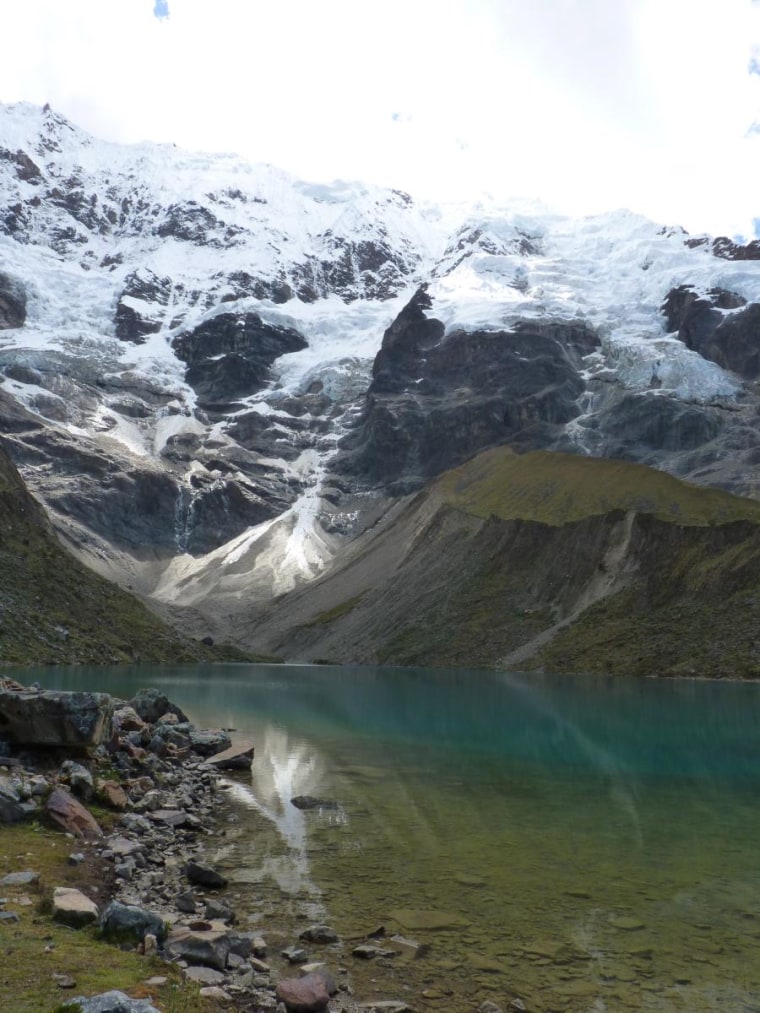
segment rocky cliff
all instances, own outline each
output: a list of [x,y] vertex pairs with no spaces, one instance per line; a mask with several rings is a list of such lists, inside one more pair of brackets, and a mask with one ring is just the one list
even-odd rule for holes
[[106,664],[130,661],[195,661],[217,659],[224,654],[175,634],[147,610],[142,603],[82,565],[61,546],[41,506],[27,491],[17,471],[0,444],[0,571],[4,575],[0,592],[0,663],[30,664],[92,663]]
[[316,186],[231,156],[209,156],[158,145],[119,146],[98,141],[48,108],[0,105],[0,431],[21,474],[70,548],[100,573],[134,588],[196,633],[230,628],[229,619],[299,589],[353,556],[356,540],[381,517],[396,516],[394,502],[491,447],[637,462],[703,485],[754,496],[760,464],[758,377],[760,266],[758,244],[690,235],[623,211],[575,220],[534,204],[436,206],[395,191],[344,183]]
[[396,502],[386,516],[353,544],[346,558],[326,576],[273,604],[253,620],[240,616],[237,636],[263,650],[285,653],[297,660],[595,672],[634,675],[699,675],[715,677],[757,677],[760,673],[760,641],[755,634],[760,613],[760,503],[716,490],[696,487],[649,468],[623,462],[540,452],[519,455],[498,447],[443,475],[422,492]]

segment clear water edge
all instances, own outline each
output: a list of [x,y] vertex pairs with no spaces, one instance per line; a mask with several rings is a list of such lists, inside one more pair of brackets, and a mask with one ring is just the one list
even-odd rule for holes
[[[327,918],[345,939],[361,938],[381,925],[430,945],[423,959],[349,964],[361,998],[411,996],[420,1007],[472,1010],[486,997],[502,1003],[519,995],[531,1011],[760,1010],[760,805],[760,687],[756,684],[668,683],[482,673],[278,666],[207,666],[200,668],[47,669],[18,672],[19,678],[61,688],[98,688],[127,698],[143,685],[159,685],[201,725],[231,727],[257,744],[252,774],[229,781],[230,822],[216,857],[232,873],[233,889],[254,923],[290,942],[307,919]],[[299,793],[338,801],[340,808],[301,812],[289,803]]]

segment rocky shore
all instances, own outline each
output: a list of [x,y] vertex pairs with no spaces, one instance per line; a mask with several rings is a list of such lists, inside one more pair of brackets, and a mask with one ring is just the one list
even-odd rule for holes
[[[226,730],[195,729],[181,710],[156,689],[142,690],[129,702],[100,693],[50,691],[4,679],[0,681],[0,825],[31,821],[60,828],[70,849],[67,864],[92,870],[80,888],[46,883],[43,901],[53,921],[76,930],[96,926],[98,940],[164,960],[180,969],[184,981],[197,983],[198,1008],[301,1013],[331,1009],[336,1013],[401,1013],[412,1008],[404,1000],[357,1002],[343,956],[364,960],[396,956],[399,946],[408,953],[412,940],[388,944],[382,938],[346,943],[326,924],[306,926],[291,945],[270,953],[263,927],[250,932],[240,928],[226,878],[207,857],[224,831],[225,771],[251,767],[254,745],[246,742],[233,745]],[[140,998],[115,990],[90,996],[78,995],[74,976],[58,973],[57,984],[71,996],[59,1009],[88,1013],[160,1013],[155,997],[169,980],[163,974],[147,973]],[[40,872],[20,866],[0,880],[0,892],[35,888]],[[6,897],[0,898],[0,925],[12,930],[23,917]]]

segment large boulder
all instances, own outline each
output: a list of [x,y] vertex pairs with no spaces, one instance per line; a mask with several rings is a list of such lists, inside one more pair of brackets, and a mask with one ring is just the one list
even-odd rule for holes
[[225,403],[251,394],[267,385],[271,378],[270,367],[279,356],[307,348],[307,342],[299,332],[291,328],[266,324],[257,313],[238,314],[226,312],[218,314],[203,322],[191,331],[182,332],[172,343],[177,356],[187,364],[186,380],[198,394],[201,406]]
[[20,745],[39,747],[64,747],[69,749],[82,750],[98,746],[110,737],[114,703],[110,696],[104,693],[20,690],[0,688],[0,730],[5,737]]
[[175,714],[180,722],[187,722],[188,718],[180,708],[171,702],[163,692],[155,688],[140,689],[135,697],[130,701],[130,706],[142,721],[154,724],[167,713]]
[[113,900],[105,909],[100,920],[100,927],[104,937],[118,941],[133,941],[142,942],[147,934],[154,935],[160,944],[166,936],[166,926],[162,918],[157,914],[135,905],[129,905]]
[[181,926],[171,930],[166,942],[166,951],[172,958],[184,960],[193,965],[202,965],[220,971],[224,971],[231,948],[230,934],[225,931],[210,929],[197,931]]
[[99,913],[97,906],[94,902],[79,890],[72,888],[58,887],[53,890],[53,920],[74,928],[80,928],[97,921]]

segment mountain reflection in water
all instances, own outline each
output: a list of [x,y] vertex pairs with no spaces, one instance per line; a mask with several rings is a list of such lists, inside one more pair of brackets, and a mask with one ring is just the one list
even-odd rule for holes
[[[760,1008],[760,963],[755,958],[760,931],[760,868],[756,857],[760,826],[757,786],[760,781],[760,688],[757,684],[641,681],[475,672],[280,666],[219,666],[215,667],[24,671],[18,678],[64,688],[101,688],[127,698],[144,685],[158,685],[200,725],[233,727],[257,745],[252,773],[230,778],[242,814],[225,854],[270,904],[266,884],[287,899],[295,919],[324,913],[344,938],[361,938],[380,924],[432,944],[428,958],[394,969],[395,980],[423,989],[425,981],[447,981],[447,1009],[472,1009],[486,998],[522,997],[529,1009],[602,1010],[747,1010]],[[289,800],[300,793],[338,801],[339,810],[301,812]],[[264,826],[277,830],[265,846]]]

